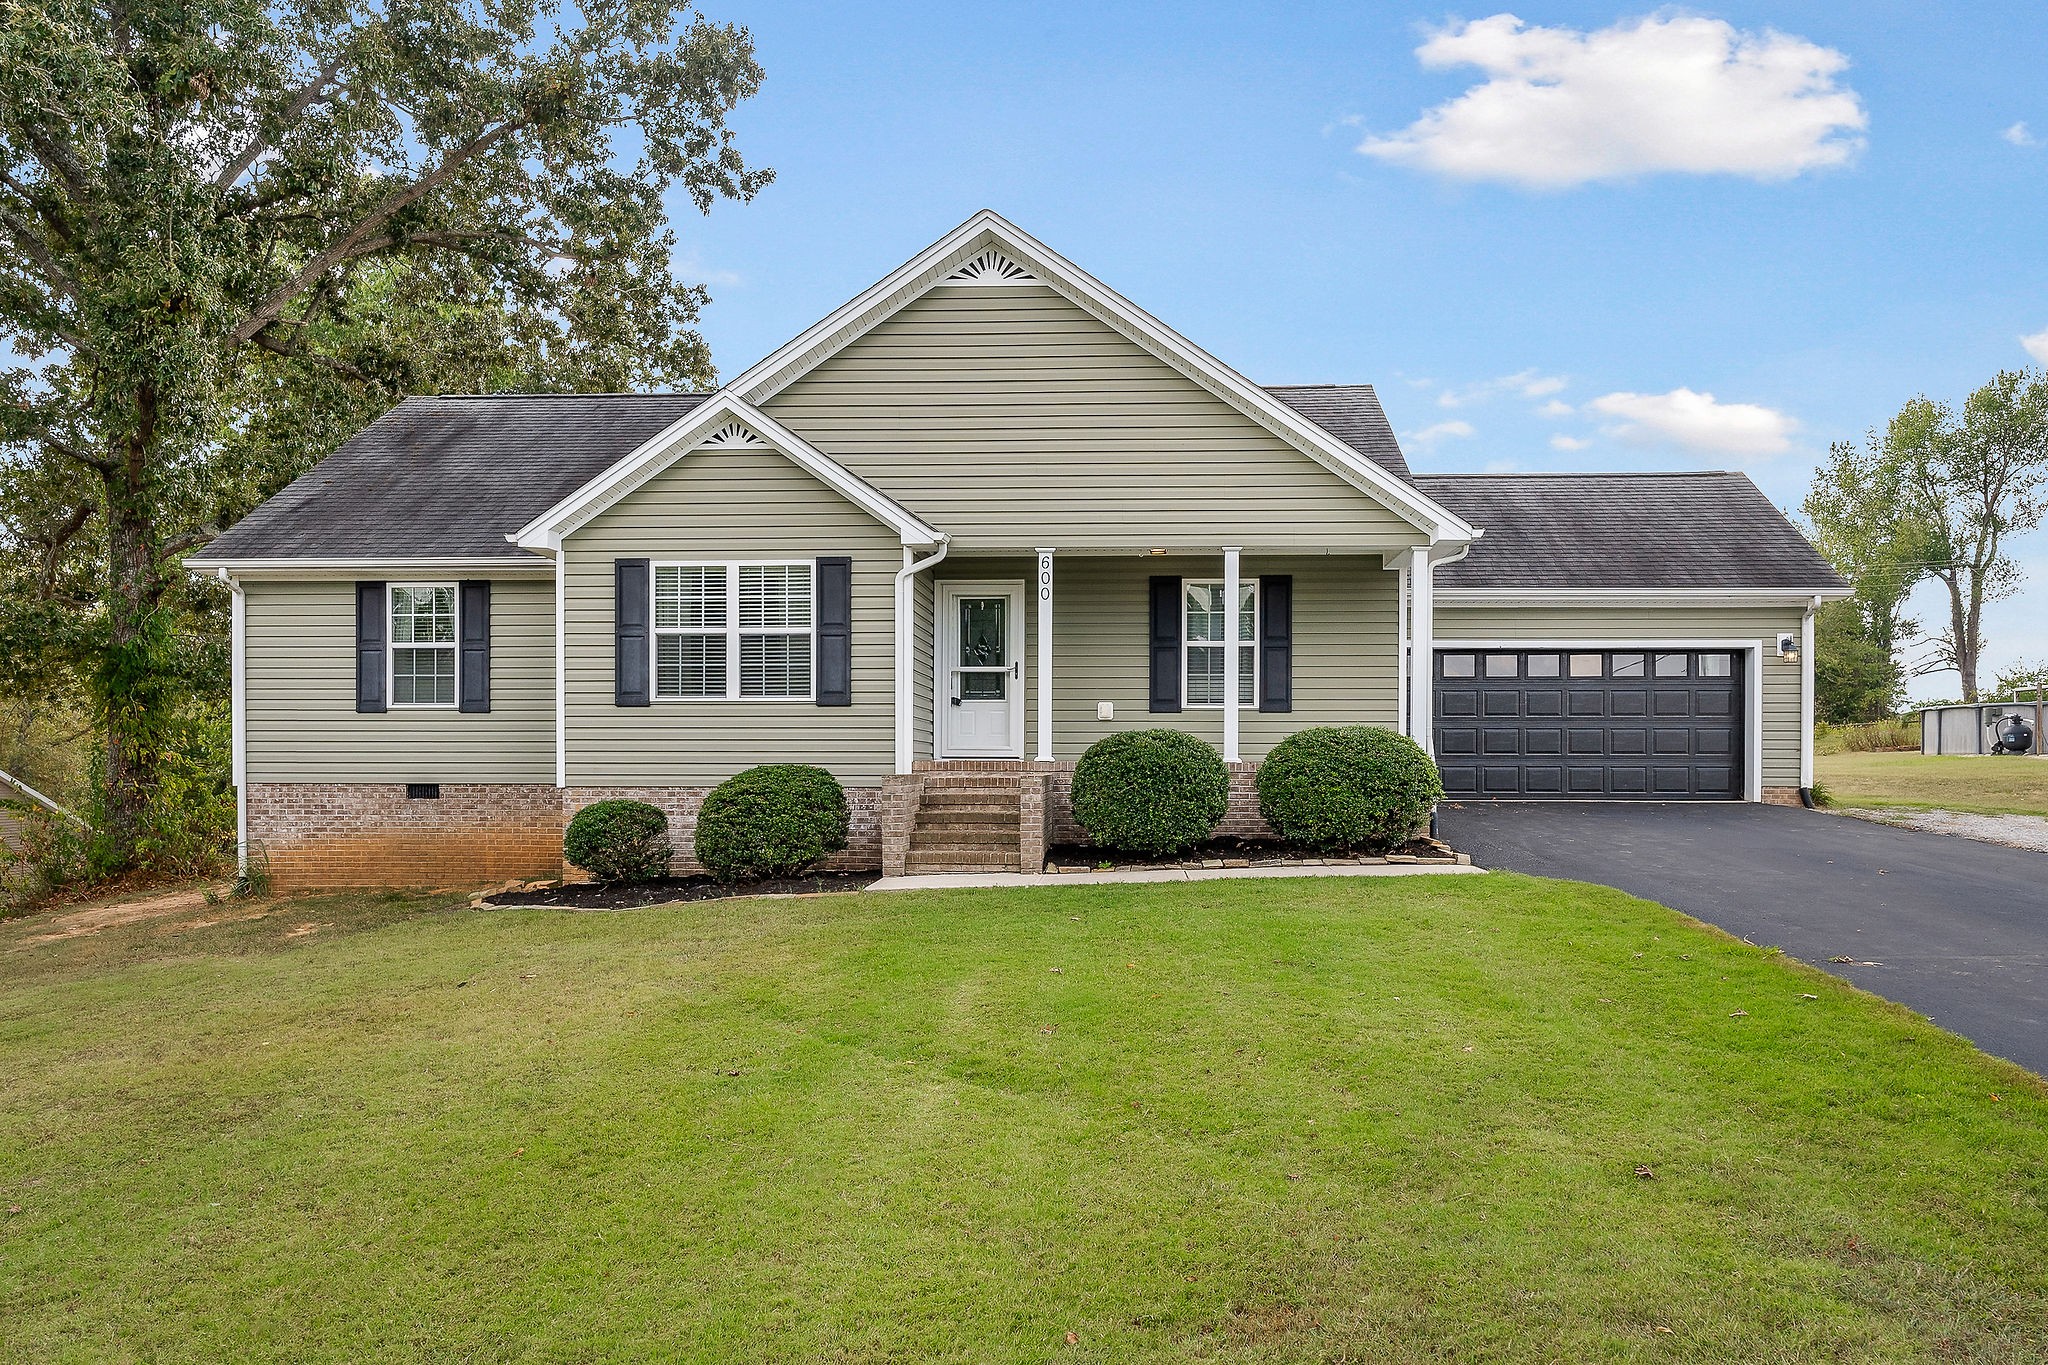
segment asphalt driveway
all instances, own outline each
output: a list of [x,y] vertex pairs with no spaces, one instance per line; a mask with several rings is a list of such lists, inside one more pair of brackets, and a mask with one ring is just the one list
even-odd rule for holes
[[[1547,803],[1445,804],[1439,821],[1442,836],[1481,866],[1610,885],[1683,911],[1761,945],[1771,945],[1920,1012],[1990,1051],[2048,1075],[2048,855],[1804,810],[1752,805]],[[1836,955],[1856,959],[1850,964],[1829,964]]]

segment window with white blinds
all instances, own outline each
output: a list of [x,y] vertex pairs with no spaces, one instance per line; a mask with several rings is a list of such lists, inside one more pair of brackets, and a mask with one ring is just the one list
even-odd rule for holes
[[1257,640],[1257,579],[1241,580],[1234,642],[1228,640],[1231,632],[1222,581],[1184,581],[1184,696],[1187,707],[1221,706],[1225,697],[1227,661],[1225,650],[1234,646],[1239,652],[1239,705],[1256,706],[1258,657]]
[[813,686],[814,619],[812,562],[768,563],[726,562],[722,563],[658,563],[653,566],[653,642],[656,699],[810,699]]

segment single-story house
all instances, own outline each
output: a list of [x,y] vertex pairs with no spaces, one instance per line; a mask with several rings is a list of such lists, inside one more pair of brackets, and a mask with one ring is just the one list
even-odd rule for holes
[[1412,472],[1369,385],[1258,386],[1000,216],[983,211],[713,393],[455,396],[407,399],[187,562],[233,587],[235,769],[244,838],[280,884],[445,883],[559,873],[563,824],[590,801],[630,795],[666,809],[685,871],[695,808],[715,783],[755,764],[821,764],[848,788],[854,827],[841,867],[1035,868],[1049,843],[1079,838],[1065,796],[1077,756],[1115,730],[1170,725],[1215,743],[1235,775],[1227,832],[1260,829],[1251,776],[1276,741],[1302,727],[1363,722],[1406,732],[1436,755],[1452,799],[1793,800],[1811,783],[1812,611],[1845,587],[1801,535],[1742,474],[1431,475]]

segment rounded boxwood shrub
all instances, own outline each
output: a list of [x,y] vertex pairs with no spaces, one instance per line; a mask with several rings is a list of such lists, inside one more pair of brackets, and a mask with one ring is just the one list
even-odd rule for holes
[[1075,768],[1071,797],[1075,818],[1097,843],[1110,849],[1153,855],[1174,853],[1196,845],[1208,837],[1227,810],[1229,774],[1214,748],[1189,734],[1167,729],[1151,729],[1111,735],[1088,747]]
[[1377,854],[1395,848],[1425,828],[1430,810],[1444,795],[1438,768],[1413,740],[1388,730],[1367,726],[1305,728],[1275,746],[1259,769],[1256,781],[1261,813],[1270,827],[1290,843],[1321,850],[1353,849]]
[[849,821],[844,790],[830,773],[811,765],[783,764],[755,767],[724,781],[707,796],[697,816],[694,847],[697,860],[719,880],[730,883],[796,875],[846,845]]
[[657,807],[637,800],[615,799],[596,802],[577,811],[565,831],[564,852],[566,860],[602,883],[651,881],[665,875],[672,852],[666,815]]

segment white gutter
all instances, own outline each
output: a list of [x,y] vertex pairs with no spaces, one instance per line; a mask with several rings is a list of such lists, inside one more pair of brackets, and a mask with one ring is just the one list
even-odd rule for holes
[[895,577],[895,772],[899,775],[911,773],[913,765],[911,674],[911,643],[912,616],[909,599],[909,583],[915,575],[937,565],[947,557],[950,538],[941,532],[936,552],[922,560],[913,559],[914,552],[906,547],[903,552],[904,564]]

